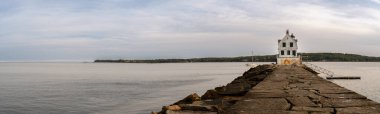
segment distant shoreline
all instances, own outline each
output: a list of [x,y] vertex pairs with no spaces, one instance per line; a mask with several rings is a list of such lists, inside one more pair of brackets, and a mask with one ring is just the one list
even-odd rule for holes
[[[96,60],[93,62],[98,63],[194,63],[215,62],[275,62],[276,60],[276,55],[264,55],[262,56],[251,56],[229,57],[211,57],[201,58],[179,59],[163,59],[141,60],[130,60],[126,59],[110,60]],[[380,57],[373,57],[361,55],[354,54],[332,53],[300,53],[304,62],[380,62]]]

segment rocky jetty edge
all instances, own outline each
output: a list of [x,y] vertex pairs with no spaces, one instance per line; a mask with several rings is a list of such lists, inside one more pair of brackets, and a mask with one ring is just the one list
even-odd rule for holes
[[319,77],[316,72],[304,65],[290,65],[292,66],[268,64],[266,65],[261,65],[250,69],[241,76],[236,78],[230,83],[225,86],[217,87],[214,89],[208,90],[204,95],[200,96],[194,93],[175,103],[168,106],[164,106],[160,112],[152,112],[152,114],[380,114],[380,103],[373,101],[362,95]]
[[204,95],[200,96],[195,93],[189,95],[183,99],[173,104],[168,106],[164,106],[160,112],[153,112],[150,114],[211,114],[224,113],[227,109],[238,101],[242,99],[245,94],[253,87],[259,83],[267,77],[276,67],[276,65],[270,64],[260,65],[256,67],[252,68],[247,71],[243,73],[243,75],[238,77],[231,82],[224,86],[218,87],[214,89],[208,90]]

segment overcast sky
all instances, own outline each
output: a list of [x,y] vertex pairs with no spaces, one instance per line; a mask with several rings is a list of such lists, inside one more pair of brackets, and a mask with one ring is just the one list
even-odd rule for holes
[[105,59],[139,59],[172,58],[211,57],[250,55],[252,49],[256,55],[276,54],[277,40],[282,38],[285,34],[286,29],[295,34],[299,42],[300,52],[336,52],[362,54],[373,56],[380,56],[380,0],[0,0],[0,61],[45,60],[82,60]]

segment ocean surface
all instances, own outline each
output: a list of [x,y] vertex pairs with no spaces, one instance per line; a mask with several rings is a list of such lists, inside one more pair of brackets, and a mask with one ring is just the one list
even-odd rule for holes
[[[209,89],[226,84],[242,74],[242,73],[250,68],[243,63],[179,63],[145,64],[113,63],[0,63],[0,114],[148,114],[152,111],[159,111],[163,105],[169,105],[183,98],[192,93],[197,93],[201,95]],[[380,63],[346,63],[323,62],[319,63],[313,63],[335,72],[336,74],[348,76],[361,76],[362,80],[334,80],[335,83],[364,95],[373,100],[380,102]]]

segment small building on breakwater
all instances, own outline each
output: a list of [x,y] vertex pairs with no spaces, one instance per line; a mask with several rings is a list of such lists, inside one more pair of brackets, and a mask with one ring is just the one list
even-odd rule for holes
[[293,33],[291,34],[290,35],[289,30],[287,30],[285,36],[281,39],[278,40],[278,47],[277,64],[280,65],[284,65],[301,64],[301,56],[298,55],[298,41]]

